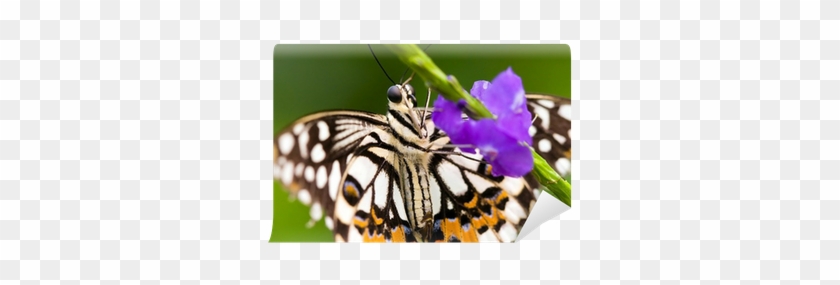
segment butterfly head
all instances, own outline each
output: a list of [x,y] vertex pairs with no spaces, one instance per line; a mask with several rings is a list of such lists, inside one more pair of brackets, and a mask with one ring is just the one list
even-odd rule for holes
[[400,85],[395,85],[390,87],[387,92],[388,100],[391,102],[390,107],[397,107],[393,104],[400,105],[405,105],[410,108],[417,107],[417,102],[413,87],[408,83]]
[[426,132],[422,125],[420,118],[414,108],[417,108],[417,99],[415,95],[414,88],[407,82],[391,86],[387,91],[387,95],[389,102],[389,118],[392,126],[406,137],[411,134],[418,139],[424,137]]

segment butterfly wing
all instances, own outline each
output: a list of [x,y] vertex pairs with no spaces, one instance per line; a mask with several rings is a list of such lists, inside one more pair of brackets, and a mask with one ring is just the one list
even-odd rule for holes
[[277,135],[274,141],[274,179],[280,181],[291,193],[295,197],[303,203],[310,206],[310,215],[314,221],[321,220],[324,212],[328,213],[326,221],[327,227],[333,228],[332,216],[340,182],[348,164],[348,157],[358,150],[364,139],[388,126],[384,116],[365,112],[347,111],[332,111],[313,114],[299,119]]
[[[438,154],[430,166],[432,174],[432,197],[436,192],[440,193],[439,202],[436,206],[433,241],[513,241],[524,224],[536,200],[540,185],[530,173],[523,178],[493,176],[487,163],[483,161],[481,155],[463,153],[456,147],[440,149],[454,154]],[[537,117],[529,130],[534,140],[534,148],[562,177],[570,174],[571,140],[569,133],[571,126],[571,103],[569,99],[554,96],[527,94],[529,111]],[[429,138],[438,145],[448,143],[448,137],[437,128]]]
[[513,242],[526,219],[535,200],[534,194],[523,178],[492,176],[489,165],[481,160],[481,155],[461,153],[459,154],[435,154],[430,164],[430,191],[435,206],[433,231],[429,241],[458,242],[501,241],[506,242]]
[[[327,224],[335,233],[337,241],[467,241],[513,241],[524,223],[536,199],[538,185],[533,177],[520,178],[492,176],[488,164],[482,161],[480,155],[462,153],[455,147],[437,149],[448,153],[431,154],[429,185],[433,204],[433,227],[429,233],[413,233],[407,220],[405,204],[399,192],[400,174],[394,165],[400,155],[387,143],[388,125],[385,116],[362,112],[340,111],[319,113],[302,118],[280,133],[275,140],[275,179],[279,180],[303,203],[311,206],[310,214],[314,220],[320,219],[324,210],[327,214]],[[527,95],[529,110],[537,117],[531,129],[535,150],[562,175],[568,175],[571,155],[570,122],[571,105],[568,99],[543,95]],[[426,121],[433,131],[429,139],[437,146],[449,143],[448,136],[431,124],[430,113],[426,111]]]
[[339,186],[339,193],[335,200],[335,235],[336,241],[356,242],[411,242],[416,240],[408,221],[405,205],[400,194],[400,177],[394,162],[398,156],[394,149],[383,143],[383,137],[387,137],[389,133],[380,133],[365,138],[362,144],[349,159],[347,170]]
[[570,136],[572,107],[569,99],[556,96],[529,94],[525,96],[528,100],[528,109],[536,118],[529,130],[533,138],[533,147],[537,153],[543,157],[561,176],[567,177],[571,170],[572,146],[572,141]]

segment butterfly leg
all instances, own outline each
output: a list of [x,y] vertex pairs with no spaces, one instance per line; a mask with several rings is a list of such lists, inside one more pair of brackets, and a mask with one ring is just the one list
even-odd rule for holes
[[426,129],[426,125],[425,121],[427,116],[427,113],[431,95],[431,88],[427,88],[427,96],[425,106],[421,119],[422,133],[422,138],[427,138],[428,136],[428,130]]

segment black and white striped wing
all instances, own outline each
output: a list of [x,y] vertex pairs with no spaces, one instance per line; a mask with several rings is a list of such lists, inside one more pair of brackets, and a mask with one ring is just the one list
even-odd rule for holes
[[541,155],[561,176],[567,177],[571,170],[572,146],[572,140],[570,136],[572,113],[572,109],[571,100],[555,96],[529,94],[525,96],[528,100],[528,109],[536,118],[529,131],[533,138],[533,147],[537,153]]
[[[407,206],[400,193],[401,173],[395,163],[426,168],[418,161],[409,161],[387,142],[394,141],[385,117],[377,114],[348,111],[320,113],[304,117],[279,134],[275,140],[275,179],[280,180],[301,202],[311,206],[310,214],[314,220],[319,220],[326,211],[326,224],[334,231],[336,241],[394,242],[411,241],[465,242],[488,241],[514,241],[535,202],[539,184],[529,175],[523,178],[492,176],[490,167],[479,155],[461,153],[455,146],[438,149],[444,152],[432,154],[429,164],[429,189],[433,206],[433,226],[429,232],[413,233],[408,221]],[[533,137],[535,150],[564,177],[570,172],[571,146],[571,105],[569,99],[543,95],[527,95],[529,109],[536,118],[530,130]],[[435,128],[429,139],[436,145],[445,145],[450,141],[444,132]],[[432,126],[429,112],[426,123]]]
[[481,160],[481,156],[476,154],[436,154],[431,161],[430,190],[434,205],[434,226],[430,241],[445,242],[511,242],[515,240],[535,201],[534,193],[524,178],[492,176],[490,166]]
[[[498,241],[507,242],[515,240],[535,203],[540,184],[529,174],[522,178],[493,176],[487,163],[483,161],[481,155],[461,153],[448,155],[442,154],[435,155],[430,166],[431,172],[431,192],[436,204],[434,220],[435,224],[431,241]],[[535,150],[562,176],[570,174],[571,144],[570,132],[571,126],[571,103],[569,99],[554,96],[528,94],[528,109],[536,118],[530,130],[534,143]],[[449,140],[439,129],[430,137],[439,143],[445,143]],[[456,148],[443,148],[455,152],[461,152]]]
[[310,216],[316,221],[323,217],[323,212],[327,213],[326,225],[331,228],[334,226],[332,216],[340,182],[347,167],[349,157],[357,150],[365,138],[388,127],[385,117],[377,114],[353,111],[332,111],[313,114],[297,120],[277,135],[274,141],[274,179],[280,182],[299,200],[310,207]]
[[409,224],[405,204],[400,193],[401,176],[392,162],[400,157],[391,146],[383,143],[383,139],[390,134],[386,132],[372,134],[365,138],[360,146],[349,159],[347,170],[338,187],[339,190],[335,200],[335,210],[334,214],[335,224],[334,232],[336,241],[343,242],[413,242],[417,241]]

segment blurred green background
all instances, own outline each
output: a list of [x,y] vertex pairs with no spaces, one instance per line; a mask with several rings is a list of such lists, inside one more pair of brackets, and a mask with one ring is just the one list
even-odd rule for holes
[[[274,46],[274,134],[278,133],[296,119],[314,112],[339,109],[360,110],[383,114],[387,111],[386,91],[392,84],[377,64],[367,45],[281,45]],[[522,79],[526,92],[555,95],[571,98],[571,57],[568,45],[458,45],[419,45],[446,74],[454,75],[465,89],[470,90],[475,80],[490,80],[510,66]],[[271,242],[333,242],[333,235],[324,224],[323,219],[310,229],[305,226],[309,220],[309,208],[298,201],[293,201],[287,191],[278,183],[274,181],[274,209],[272,233],[270,238]],[[398,82],[406,68],[386,45],[370,45],[389,77]],[[419,105],[425,105],[427,90],[420,77],[415,77],[411,84],[415,89]],[[432,94],[432,99],[437,98],[437,94]]]

